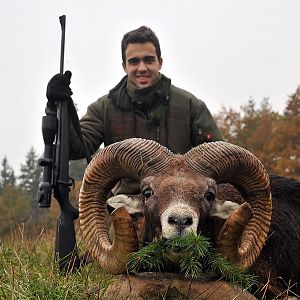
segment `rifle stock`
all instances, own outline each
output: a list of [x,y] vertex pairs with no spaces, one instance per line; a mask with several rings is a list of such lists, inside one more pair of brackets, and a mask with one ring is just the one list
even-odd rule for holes
[[69,271],[79,267],[79,260],[76,242],[76,238],[74,226],[74,221],[78,218],[79,214],[78,209],[74,208],[70,202],[69,197],[69,193],[73,185],[73,181],[69,178],[69,129],[70,125],[68,104],[67,101],[58,101],[57,108],[58,129],[56,145],[56,158],[54,174],[54,196],[57,200],[60,206],[61,212],[59,218],[58,216],[57,225],[55,247],[55,256],[58,261],[61,270],[65,270]]

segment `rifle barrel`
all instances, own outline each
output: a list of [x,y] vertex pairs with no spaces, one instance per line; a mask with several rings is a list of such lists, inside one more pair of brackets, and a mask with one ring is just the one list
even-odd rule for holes
[[59,19],[61,26],[62,33],[61,38],[61,49],[60,66],[60,73],[63,74],[64,68],[64,61],[65,43],[65,35],[66,21],[66,17],[67,16],[63,15],[59,17]]

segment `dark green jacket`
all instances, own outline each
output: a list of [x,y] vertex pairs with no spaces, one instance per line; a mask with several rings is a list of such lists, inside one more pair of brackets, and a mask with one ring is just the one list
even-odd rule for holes
[[[112,143],[120,141],[129,138],[138,137],[155,140],[175,153],[185,153],[193,147],[202,143],[211,141],[222,140],[222,136],[217,126],[204,102],[198,99],[190,93],[171,84],[171,80],[163,75],[159,86],[150,104],[139,103],[138,101],[132,101],[127,92],[127,76],[124,77],[117,86],[110,91],[108,95],[103,96],[88,107],[87,112],[80,121],[83,136],[90,154],[94,154],[102,143],[106,146]],[[75,159],[84,158],[84,153],[83,148],[78,139],[74,130],[71,130],[70,151],[70,158]]]

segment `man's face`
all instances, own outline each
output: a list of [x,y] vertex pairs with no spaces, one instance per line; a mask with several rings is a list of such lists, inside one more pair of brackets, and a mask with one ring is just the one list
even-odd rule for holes
[[125,63],[123,63],[123,68],[127,75],[129,80],[138,88],[144,88],[150,86],[155,82],[159,75],[160,70],[162,65],[162,58],[158,59],[156,52],[155,46],[150,41],[145,43],[134,43],[129,44],[125,52],[126,56]]

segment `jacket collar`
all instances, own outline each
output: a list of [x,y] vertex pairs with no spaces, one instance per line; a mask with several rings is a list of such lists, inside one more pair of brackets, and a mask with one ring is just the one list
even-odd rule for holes
[[[114,88],[109,91],[108,99],[109,98],[110,98],[116,106],[124,110],[131,110],[133,104],[131,99],[127,91],[127,81],[128,77],[126,74],[121,80]],[[162,74],[161,75],[161,83],[157,90],[156,94],[157,94],[160,100],[164,102],[166,105],[169,101],[169,88],[171,84],[171,80]]]

